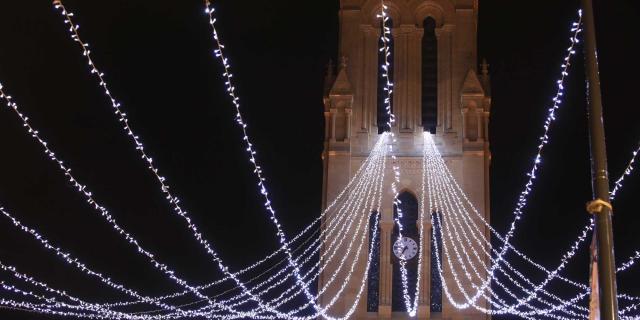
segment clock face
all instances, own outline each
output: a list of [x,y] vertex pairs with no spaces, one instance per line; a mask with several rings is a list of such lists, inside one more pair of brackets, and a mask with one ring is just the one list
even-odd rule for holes
[[395,241],[393,247],[393,251],[397,258],[404,260],[409,260],[416,256],[418,252],[418,246],[416,242],[412,239],[408,237],[404,237]]

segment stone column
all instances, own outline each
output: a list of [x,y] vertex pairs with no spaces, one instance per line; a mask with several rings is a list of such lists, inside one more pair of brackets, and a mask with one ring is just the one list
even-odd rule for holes
[[[483,125],[484,131],[484,135],[485,141],[489,142],[489,122],[490,112],[486,111],[483,111],[482,114],[484,121],[484,127]],[[487,211],[488,213],[488,210]]]
[[462,136],[464,140],[464,142],[469,142],[469,140],[467,134],[467,120],[468,108],[464,107],[462,110]]
[[483,122],[484,114],[483,110],[478,107],[478,108],[475,109],[477,121],[477,141],[480,142],[484,141],[484,135],[483,131],[484,127]]
[[[325,141],[329,141],[331,137],[332,128],[331,124],[332,116],[330,111],[326,111],[324,112],[325,124]],[[329,150],[325,148],[325,152],[327,150]]]
[[350,136],[351,138],[352,126],[352,109],[350,108],[346,108],[344,109],[346,125],[345,132],[345,137],[344,142],[349,142]]
[[381,241],[380,252],[381,254],[380,269],[379,312],[379,318],[386,319],[390,319],[391,317],[392,282],[393,278],[392,274],[393,270],[391,260],[391,242],[390,244],[393,228],[393,221],[383,221],[381,224]]
[[359,132],[367,132],[369,128],[377,128],[377,86],[380,66],[378,64],[378,45],[380,34],[379,30],[370,25],[363,25],[361,28],[364,34],[363,73],[362,107],[360,115],[356,116]]
[[337,109],[333,108],[330,109],[331,117],[331,132],[330,141],[332,142],[336,142],[336,131]]

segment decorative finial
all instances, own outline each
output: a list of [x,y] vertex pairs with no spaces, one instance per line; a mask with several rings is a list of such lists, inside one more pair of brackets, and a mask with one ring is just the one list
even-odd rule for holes
[[326,77],[328,80],[329,81],[333,81],[334,79],[335,68],[334,63],[332,59],[330,59],[326,67]]
[[347,66],[348,58],[346,56],[342,56],[340,62],[340,70],[345,69]]
[[489,64],[487,62],[486,58],[483,58],[483,61],[481,65],[482,71],[482,75],[487,76],[489,73]]
[[326,75],[325,76],[324,91],[325,97],[327,97],[330,91],[334,81],[335,80],[334,75],[334,64],[332,60],[330,59],[327,65]]

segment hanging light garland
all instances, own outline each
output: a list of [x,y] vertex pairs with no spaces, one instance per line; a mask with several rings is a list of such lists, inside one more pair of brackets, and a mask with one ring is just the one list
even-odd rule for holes
[[[179,206],[179,199],[171,195],[165,183],[165,178],[158,174],[158,169],[154,166],[151,158],[145,153],[144,148],[138,136],[135,135],[129,124],[128,119],[125,113],[121,111],[120,105],[111,94],[104,79],[104,74],[99,71],[91,59],[91,53],[86,43],[82,42],[77,31],[78,27],[72,21],[72,14],[69,13],[59,1],[56,6],[64,16],[73,40],[77,42],[81,47],[84,55],[87,59],[92,74],[96,74],[100,85],[104,90],[111,102],[116,114],[123,125],[125,131],[133,140],[137,149],[148,163],[150,168],[154,173],[161,184],[163,192],[167,195],[169,202],[174,205],[174,211],[185,219],[199,242],[203,245],[209,254],[213,256],[220,268],[224,273],[228,273],[213,249],[197,230],[183,210]],[[251,163],[255,164],[255,172],[259,178],[258,185],[266,200],[265,206],[272,215],[272,221],[277,227],[282,246],[287,254],[289,262],[292,263],[292,257],[280,225],[275,217],[275,212],[268,197],[264,180],[261,176],[261,168],[257,165],[253,148],[246,133],[246,124],[243,122],[239,112],[239,100],[235,95],[235,89],[231,83],[231,75],[229,71],[230,67],[226,58],[224,58],[220,41],[214,26],[215,20],[212,16],[213,11],[207,3],[207,11],[209,14],[211,24],[214,29],[214,38],[217,42],[218,48],[216,52],[225,66],[228,90],[237,109],[239,117],[237,120],[244,132]],[[226,274],[227,277],[231,277],[243,290],[247,294],[253,297],[250,291],[240,283],[231,274]],[[299,281],[299,269],[293,264],[294,271]]]
[[[381,198],[382,181],[384,169],[384,160],[387,156],[381,152],[386,152],[386,147],[384,144],[385,139],[381,138],[374,148],[371,155],[376,155],[378,164],[377,168],[371,177],[375,177],[380,181],[373,185],[378,185],[378,190],[374,199],[378,197],[378,209],[380,204]],[[277,298],[268,303],[271,304],[278,302],[272,307],[277,307],[289,301],[304,290],[299,288],[294,294],[289,294],[295,287],[290,287]],[[317,298],[324,293],[327,288],[337,279],[337,275],[345,261],[348,254],[343,254],[344,256],[340,265],[320,291],[314,298]],[[332,300],[328,305],[324,306],[325,309],[329,309],[336,302],[348,283],[355,265],[354,260],[349,276],[346,276],[340,289],[334,296]],[[332,257],[327,258],[321,257],[319,261],[325,261],[319,272],[316,271],[310,281],[307,281],[306,285],[310,284],[313,279],[318,276],[324,267],[331,261]],[[364,199],[369,199],[369,195],[363,196],[364,192],[354,190],[350,193],[361,201]],[[290,312],[290,315],[303,310],[310,304],[308,303]],[[341,245],[334,246],[333,243],[327,247],[334,248],[332,256],[337,252],[337,248],[341,247]],[[303,318],[309,319],[314,318],[320,315],[319,311],[318,313]],[[364,212],[371,212],[374,208],[370,208],[362,213],[363,218],[367,216]],[[305,280],[309,274],[316,269],[313,269],[303,276]],[[355,306],[360,299],[355,299],[354,306]],[[374,203],[376,200],[366,202]],[[359,257],[359,252],[354,255]],[[367,265],[371,262],[368,260]],[[360,250],[362,246],[359,244]],[[351,249],[347,249],[348,253]],[[382,163],[382,168],[379,167]],[[365,234],[363,233],[363,240]],[[283,301],[279,299],[284,298]],[[288,297],[284,297],[288,294]],[[357,231],[354,236],[358,233]]]
[[[178,199],[170,194],[167,187],[164,183],[165,179],[158,174],[158,170],[153,165],[152,159],[146,154],[138,136],[135,135],[130,127],[125,113],[120,110],[120,105],[111,94],[104,79],[104,74],[99,71],[91,59],[91,54],[86,43],[81,41],[77,31],[77,26],[71,21],[72,14],[67,11],[62,4],[58,2],[56,6],[61,12],[65,18],[65,22],[70,25],[69,30],[72,34],[73,40],[79,43],[83,50],[83,54],[87,59],[92,73],[97,75],[100,82],[100,86],[105,90],[105,94],[110,98],[116,114],[124,125],[125,132],[134,140],[138,150],[149,164],[149,168],[153,171],[162,185],[162,189],[171,203],[175,204],[174,208],[178,214],[186,218],[192,230],[197,232],[197,228],[190,224],[190,219],[186,217],[186,213],[180,208]],[[255,171],[260,177],[261,171],[255,162],[255,151],[252,151],[252,147],[245,133],[245,140],[248,144],[248,150],[251,155],[250,161],[256,165]],[[264,187],[264,179],[260,178],[259,185],[267,201],[265,204],[270,212],[274,213],[272,208],[268,199],[268,194],[264,194],[266,191]],[[206,241],[202,239],[200,234],[196,233],[196,237],[207,249],[210,254],[214,254]],[[234,89],[229,80],[228,84],[229,93],[234,97],[233,101],[237,104],[238,100],[235,96]],[[229,68],[227,60],[223,58],[227,72]],[[221,56],[223,46],[220,44],[218,52]],[[211,15],[214,10],[209,10],[212,25],[214,21]],[[283,247],[285,252],[289,250],[284,241]],[[226,77],[230,80],[232,75],[228,73]],[[242,123],[244,129],[246,129],[246,124]],[[276,224],[280,227],[276,220]],[[287,256],[291,256],[289,252]],[[285,238],[281,237],[282,241]]]
[[[128,116],[121,110],[121,105],[114,97],[110,91],[104,77],[104,73],[99,70],[91,57],[91,52],[88,44],[82,41],[78,33],[79,25],[75,24],[71,18],[75,15],[67,10],[60,0],[54,0],[54,7],[59,10],[64,19],[65,24],[69,26],[68,30],[73,41],[79,45],[88,64],[90,72],[96,76],[104,93],[111,103],[115,114],[122,125],[124,131],[132,140],[141,156],[147,163],[149,169],[160,183],[161,189],[174,212],[184,220],[195,238],[204,248],[207,253],[212,257],[218,268],[225,276],[230,278],[238,285],[242,288],[242,292],[254,297],[249,289],[244,284],[240,282],[239,278],[230,272],[228,267],[224,265],[218,254],[192,221],[187,212],[182,209],[180,205],[180,199],[170,192],[169,187],[166,183],[166,178],[160,175],[157,167],[153,164],[153,160],[147,153],[139,136],[135,134],[129,123]],[[176,277],[174,272],[170,270],[165,266],[156,265],[163,271],[174,281],[193,292],[198,297],[204,299],[209,299],[200,293],[195,287],[191,286],[185,281]],[[149,259],[153,259],[153,255],[149,255],[145,254]],[[290,255],[290,250],[285,250]]]
[[[398,143],[393,128],[396,118],[392,108],[394,85],[391,79],[391,75],[392,67],[390,62],[391,52],[390,44],[392,35],[391,29],[388,25],[389,20],[389,16],[387,12],[388,6],[381,0],[380,3],[380,13],[378,17],[381,21],[382,30],[380,39],[382,44],[379,49],[383,54],[384,59],[381,68],[381,77],[384,81],[384,100],[385,110],[388,118],[386,123],[388,132],[385,132],[389,139],[388,145],[389,151],[389,155],[391,156],[394,179],[391,184],[391,191],[394,196],[393,204],[396,212],[394,216],[394,221],[398,229],[398,242],[402,239],[403,226],[402,224],[403,214],[401,206],[401,201],[397,198],[398,192],[397,188],[400,181],[400,168],[396,154],[394,153],[393,146]],[[408,277],[405,259],[399,259],[399,263],[400,270],[404,302],[406,310],[411,317],[415,317],[417,313],[421,274],[418,272],[418,278],[413,298],[409,295]],[[422,227],[420,232],[424,231]],[[421,241],[420,246],[423,246]]]
[[[45,147],[45,152],[55,161],[60,165],[62,170],[76,185],[77,189],[82,191],[86,197],[90,197],[92,196],[85,186],[80,184],[70,173],[70,169],[67,169],[62,162],[56,158],[54,153],[49,148],[46,142],[40,138],[39,133],[31,127],[28,123],[28,118],[24,116],[19,112],[15,103],[10,103],[14,110],[24,122],[26,127],[30,133],[34,134],[36,139]],[[104,208],[98,205],[93,202],[96,207],[102,210],[103,213],[108,214]],[[7,96],[2,91],[2,97],[11,102],[11,97]],[[115,222],[112,218],[106,220],[109,220],[113,223]],[[138,243],[134,239],[134,243]],[[123,230],[118,228],[117,230]],[[383,140],[381,137],[381,141]]]
[[[306,255],[312,248],[316,248],[307,258],[303,263],[304,265],[319,250],[320,246],[324,244],[327,238],[335,238],[332,242],[328,244],[328,248],[333,248],[336,240],[339,235],[346,235],[343,231],[346,225],[341,223],[342,219],[350,217],[353,213],[346,216],[342,214],[344,211],[348,211],[352,201],[348,200],[340,208],[335,215],[336,220],[333,218],[328,221],[328,224],[323,227],[320,237],[316,238],[314,242],[304,250],[301,256]],[[370,176],[369,172],[372,164],[379,165],[379,159],[374,162],[374,157],[369,157],[363,164],[354,177],[358,182],[353,190],[349,194],[349,196],[360,194],[360,191],[366,186],[371,184],[370,179],[366,176]],[[274,276],[276,277],[288,270],[288,266],[284,267]],[[342,226],[335,237],[331,234],[336,230],[336,226]],[[174,298],[183,294],[174,294],[174,295],[163,297],[163,299]],[[361,176],[361,172],[365,166],[366,165],[364,176]],[[343,192],[336,200],[341,199],[344,193],[344,189]],[[285,262],[285,260],[281,260],[276,266]],[[206,289],[210,285],[202,286],[202,289]],[[322,239],[321,245],[315,245],[321,240]],[[246,282],[251,283],[255,278],[254,278]],[[212,298],[219,298],[218,294]],[[274,277],[273,275],[267,282]],[[255,286],[259,287],[262,283]],[[296,250],[300,249],[302,247],[298,247]],[[183,291],[183,293],[187,293],[187,291]],[[372,156],[376,154],[373,152]]]

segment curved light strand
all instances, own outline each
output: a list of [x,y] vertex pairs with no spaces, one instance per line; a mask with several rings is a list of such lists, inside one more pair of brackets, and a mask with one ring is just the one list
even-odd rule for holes
[[[256,302],[261,303],[241,281],[229,269],[220,258],[218,253],[204,237],[197,226],[193,223],[187,212],[182,209],[180,205],[180,199],[175,196],[171,193],[164,177],[160,175],[157,167],[153,164],[153,160],[146,152],[140,138],[133,131],[129,123],[128,116],[120,109],[121,105],[112,95],[104,78],[104,74],[96,66],[91,57],[91,52],[89,49],[89,45],[81,40],[78,31],[79,26],[72,21],[73,14],[66,9],[60,0],[53,1],[55,8],[59,9],[65,23],[69,26],[69,32],[73,41],[78,43],[89,66],[91,74],[95,74],[99,82],[100,87],[104,90],[104,94],[109,98],[115,114],[123,125],[123,129],[127,135],[131,138],[142,157],[148,164],[149,169],[160,183],[161,189],[173,211],[185,221],[192,234],[199,244],[203,246],[207,254],[210,255],[220,271],[227,277],[231,278],[236,284],[242,288],[243,293],[247,294],[253,298],[257,299]],[[200,298],[205,299],[209,299],[200,293],[196,288],[190,285],[185,281],[176,277],[173,271],[166,271],[166,266],[163,270],[172,279],[182,286],[188,289]],[[291,253],[287,246],[285,250],[291,259]],[[154,256],[145,254],[150,260]]]
[[640,144],[632,153],[632,157],[624,171],[622,175],[615,181],[613,190],[610,193],[610,197],[612,201],[614,200],[617,195],[617,194],[622,187],[624,181],[626,177],[631,175],[633,172],[635,168],[634,169],[634,164],[637,158],[638,154],[640,154]]
[[[466,221],[470,218],[468,214],[461,214],[466,211],[455,192],[452,193],[451,183],[446,181],[446,171],[442,168],[446,165],[439,156],[434,158],[436,163],[431,165],[441,172],[436,174],[436,179],[438,187],[434,192],[437,199],[439,194],[443,194],[446,200],[445,204],[448,204],[447,215],[445,215],[445,228],[447,223],[446,217],[455,222],[460,227],[468,245],[467,247],[471,248],[476,258],[488,272],[489,269],[484,265],[483,259],[478,256],[475,249],[476,245],[471,242],[460,220],[471,230],[471,235],[476,241],[476,243],[489,258],[492,262],[494,261],[486,247],[491,247],[490,243],[484,236],[482,232],[478,228],[473,221]],[[510,276],[502,267],[498,266],[497,270],[502,272],[511,282],[526,293],[531,293],[525,288],[517,281]],[[533,287],[533,283],[518,271],[512,267],[506,260],[503,260],[506,266],[519,277]],[[541,314],[548,314],[550,311],[533,308],[533,312],[521,312],[517,314],[521,316]],[[505,307],[490,310],[491,314],[500,314],[508,313],[514,308],[509,308],[505,303]],[[520,301],[521,299],[518,298],[495,277],[494,281],[513,297]],[[564,304],[560,306],[570,305],[571,303],[563,300],[556,296],[545,291],[543,293]],[[560,308],[551,304],[537,297],[539,301],[553,308],[550,310],[552,311]],[[581,297],[574,299],[573,303],[586,295],[582,295]],[[458,212],[462,215],[463,219],[459,219]],[[468,260],[474,270],[472,260]],[[476,271],[476,277],[482,278]],[[577,316],[571,311],[567,311],[572,315]],[[477,232],[480,236],[481,240],[476,235]],[[527,301],[522,304],[528,306]],[[452,204],[455,204],[456,209],[453,208]],[[449,218],[449,213],[454,215]],[[458,284],[462,290],[464,288]],[[462,245],[463,250],[466,247]],[[474,226],[471,229],[470,225]],[[460,261],[461,264],[465,262]],[[456,231],[455,225],[453,225]],[[455,241],[452,243],[455,245]],[[584,311],[587,309],[581,309]],[[493,251],[497,253],[494,249]],[[556,318],[557,316],[552,316]]]
[[[61,166],[61,168],[74,184],[75,184],[79,191],[82,191],[86,197],[90,198],[89,201],[92,200],[91,193],[87,191],[86,186],[82,185],[70,175],[70,170],[65,167],[64,166],[61,161],[57,159],[52,151],[48,147],[46,142],[40,138],[37,131],[30,126],[28,122],[28,118],[22,115],[17,109],[17,105],[11,102],[11,97],[6,95],[2,91],[2,97],[6,99],[14,110],[24,122],[25,126],[28,130],[40,143],[45,149],[46,154],[50,156],[56,162]],[[100,209],[103,214],[108,214],[104,208],[98,205],[93,202],[93,204]],[[107,220],[111,220],[112,224],[114,222],[110,216],[107,216]],[[118,226],[117,231],[122,234],[122,228],[121,230]],[[137,244],[137,241],[134,240],[133,244]],[[130,237],[129,240],[133,240]],[[347,190],[343,190],[343,192]],[[331,205],[335,204],[335,202]]]

